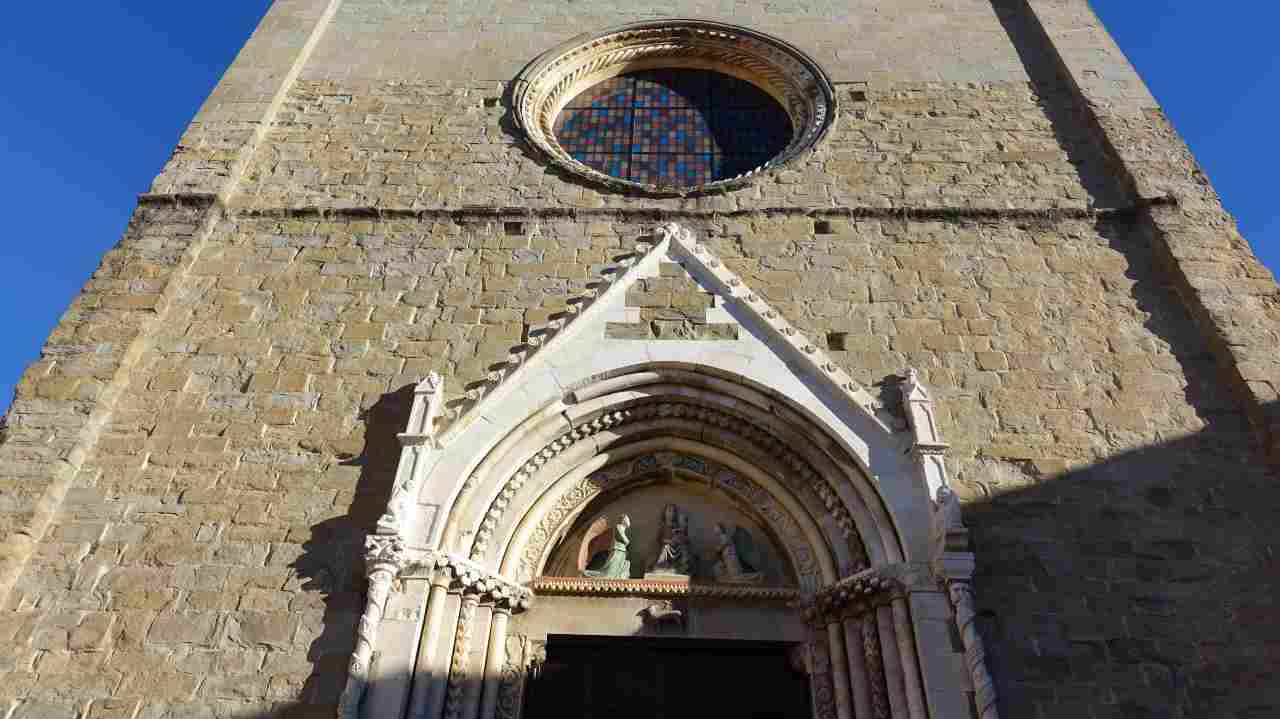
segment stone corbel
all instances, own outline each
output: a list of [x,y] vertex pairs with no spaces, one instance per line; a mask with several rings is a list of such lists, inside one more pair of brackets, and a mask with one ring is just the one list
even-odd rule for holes
[[873,609],[877,606],[890,603],[893,599],[905,596],[905,588],[899,580],[876,573],[865,572],[856,576],[847,578],[820,590],[802,606],[802,614],[809,623],[816,625],[824,625],[849,616],[860,615]]
[[405,430],[397,435],[403,449],[392,492],[385,512],[377,523],[377,533],[385,535],[397,535],[403,532],[421,474],[420,467],[429,452],[439,448],[439,421],[443,413],[444,387],[443,377],[435,372],[430,372],[415,388],[410,417]]
[[477,563],[456,555],[438,552],[424,554],[422,558],[414,561],[412,566],[434,573],[443,579],[447,578],[450,590],[466,597],[474,597],[480,603],[515,612],[524,611],[530,607],[534,597],[532,590],[486,569]]
[[366,573],[368,580],[368,588],[365,609],[358,625],[356,642],[349,668],[348,680],[340,699],[338,707],[338,719],[354,719],[358,716],[360,703],[367,687],[370,667],[378,632],[393,583],[408,561],[401,537],[373,535],[366,538]]

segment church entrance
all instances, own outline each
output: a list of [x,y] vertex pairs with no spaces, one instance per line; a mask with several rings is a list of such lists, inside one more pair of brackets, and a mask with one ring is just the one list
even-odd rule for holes
[[713,715],[740,719],[798,719],[811,717],[808,678],[793,659],[794,645],[773,642],[591,637],[553,635],[548,637],[545,662],[528,680],[524,718],[531,719],[578,717],[585,719],[700,719]]

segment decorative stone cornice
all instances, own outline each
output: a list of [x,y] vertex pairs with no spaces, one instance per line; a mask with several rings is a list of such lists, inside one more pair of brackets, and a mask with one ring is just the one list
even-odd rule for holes
[[793,602],[800,597],[800,591],[795,588],[671,582],[637,579],[613,579],[566,577],[538,577],[530,583],[531,588],[540,595],[555,595],[601,597],[625,596],[670,598],[675,597],[749,600],[776,602]]
[[[835,92],[816,62],[795,47],[761,33],[728,24],[690,19],[674,19],[634,23],[591,34],[581,35],[543,54],[523,71],[516,80],[513,98],[515,121],[525,130],[532,144],[568,172],[619,189],[663,195],[678,195],[729,188],[746,183],[762,170],[783,165],[805,154],[827,131],[835,119]],[[572,159],[556,141],[553,130],[556,117],[568,101],[592,85],[624,72],[647,68],[706,68],[750,81],[778,99],[790,117],[794,130],[792,141],[780,154],[744,174],[693,188],[660,187],[613,178]]]
[[819,624],[827,623],[846,616],[858,616],[875,607],[888,603],[894,599],[905,595],[905,586],[897,578],[886,576],[874,570],[869,570],[845,579],[837,583],[823,588],[801,605],[803,615],[808,622]]
[[472,597],[481,603],[513,611],[523,611],[531,606],[534,595],[529,588],[500,576],[476,563],[458,556],[440,552],[427,552],[413,559],[406,568],[406,576],[424,577],[445,584],[449,589],[466,597]]

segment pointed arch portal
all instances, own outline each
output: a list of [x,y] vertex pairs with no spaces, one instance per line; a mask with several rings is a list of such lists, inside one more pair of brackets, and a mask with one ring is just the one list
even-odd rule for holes
[[[548,646],[575,646],[573,637],[765,643],[782,648],[807,679],[813,716],[852,719],[968,717],[975,700],[983,719],[994,719],[994,705],[971,618],[971,554],[946,482],[944,453],[927,390],[912,371],[903,383],[901,413],[886,411],[680,226],[668,225],[632,260],[605,277],[591,304],[546,330],[546,340],[499,372],[441,430],[443,383],[433,374],[417,388],[393,497],[368,546],[369,591],[341,711],[345,716],[483,719],[521,716],[527,687],[538,677]],[[631,339],[609,329],[637,320],[626,296],[638,280],[662,276],[689,280],[710,297],[707,320],[732,329],[713,339]],[[963,656],[951,646],[953,625],[964,639]]]

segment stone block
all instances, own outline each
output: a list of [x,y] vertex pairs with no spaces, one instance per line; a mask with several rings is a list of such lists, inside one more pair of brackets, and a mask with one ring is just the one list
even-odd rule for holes
[[157,615],[147,634],[147,641],[154,643],[188,643],[204,645],[211,641],[216,624],[217,615],[209,612],[192,613],[188,612],[178,613],[163,612]]

